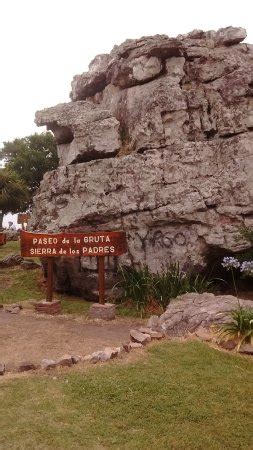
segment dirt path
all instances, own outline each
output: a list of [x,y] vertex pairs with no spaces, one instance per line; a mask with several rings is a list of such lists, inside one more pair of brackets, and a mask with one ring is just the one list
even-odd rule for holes
[[75,318],[67,316],[53,317],[36,315],[29,311],[22,311],[16,315],[8,313],[2,310],[0,313],[0,361],[6,364],[9,370],[13,369],[19,363],[25,361],[32,361],[38,363],[44,358],[50,358],[54,359],[61,356],[65,353],[85,355],[93,351],[102,349],[106,346],[119,346],[124,342],[129,340],[129,332],[130,328],[140,326],[143,321],[136,319],[119,319],[109,322],[102,322],[92,321],[82,318]]

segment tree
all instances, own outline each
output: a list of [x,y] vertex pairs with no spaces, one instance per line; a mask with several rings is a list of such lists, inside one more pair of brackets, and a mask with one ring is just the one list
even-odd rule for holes
[[58,159],[55,139],[53,135],[49,132],[39,134],[37,133],[20,139],[16,139],[10,142],[4,142],[4,146],[0,151],[0,158],[5,160],[6,167],[17,174],[24,182],[29,192],[29,196],[27,200],[27,208],[31,204],[33,195],[38,188],[45,172],[55,169],[58,165]]
[[3,168],[5,169],[0,169],[0,228],[2,228],[2,222],[4,214],[9,213],[7,212],[16,213],[22,211],[26,209],[26,205],[29,197],[29,192],[24,182],[19,178],[17,174],[9,169]]

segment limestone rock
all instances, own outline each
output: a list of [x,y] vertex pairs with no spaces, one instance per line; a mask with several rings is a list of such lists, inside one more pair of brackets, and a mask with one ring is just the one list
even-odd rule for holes
[[144,346],[141,343],[137,342],[128,342],[123,344],[123,348],[128,354],[132,349],[136,349],[141,348]]
[[71,355],[66,354],[64,355],[57,360],[57,362],[56,362],[58,366],[65,366],[69,367],[73,365],[73,360]]
[[95,364],[98,362],[105,362],[111,359],[113,359],[115,358],[119,355],[121,351],[120,347],[116,347],[112,348],[110,347],[106,347],[104,350],[95,352],[90,355],[85,356],[84,359],[84,360],[92,363]]
[[71,356],[72,360],[72,363],[75,364],[79,363],[82,359],[83,358],[79,355],[73,355]]
[[142,343],[140,344],[145,345],[151,341],[151,337],[149,334],[143,333],[139,331],[133,329],[131,330],[130,331],[130,337],[133,342]]
[[[126,41],[112,50],[109,55],[99,55],[93,60],[87,73],[75,77],[72,84],[72,101],[37,113],[36,118],[37,125],[46,125],[56,136],[61,167],[44,176],[40,189],[35,197],[31,227],[36,230],[55,231],[126,230],[128,238],[128,253],[120,258],[106,261],[106,290],[114,286],[117,263],[130,264],[147,263],[152,271],[160,270],[165,262],[179,261],[183,268],[203,267],[215,251],[222,255],[247,249],[248,243],[236,240],[239,225],[253,223],[253,47],[242,42],[246,35],[245,29],[229,27],[215,31],[194,30],[190,33],[172,38],[165,35],[150,36]],[[94,259],[61,257],[55,262],[55,280],[57,290],[70,292],[92,299],[97,299],[97,286],[96,263]]]
[[116,319],[115,318],[115,311],[116,307],[115,304],[107,303],[103,304],[95,303],[91,305],[89,312],[89,318],[92,319],[112,320]]
[[81,100],[91,96],[104,89],[106,85],[106,73],[108,66],[109,59],[109,55],[105,54],[101,54],[96,56],[90,64],[89,67],[89,72],[84,73],[81,75],[77,75],[73,78],[72,85],[72,89],[71,96],[72,100]]
[[155,315],[152,315],[148,320],[147,324],[147,328],[149,328],[153,331],[158,331],[158,333],[161,329],[161,325],[160,321],[159,316]]
[[23,372],[32,370],[36,370],[38,367],[38,365],[33,362],[29,361],[25,361],[21,363],[20,362],[18,369],[19,372]]
[[12,314],[18,314],[22,308],[22,305],[18,304],[9,304],[11,305],[6,305],[5,307],[5,311]]
[[120,147],[119,128],[119,123],[115,117],[107,110],[102,109],[89,102],[79,101],[78,102],[61,104],[36,113],[36,123],[39,125],[46,125],[49,130],[53,131],[58,145],[58,154],[61,165],[66,165],[71,163],[106,157],[115,155],[118,151]]
[[47,370],[51,369],[56,367],[57,364],[56,361],[55,361],[51,359],[43,359],[41,363],[41,368]]
[[150,339],[157,339],[159,340],[163,338],[163,334],[159,332],[155,331],[150,328],[145,327],[141,327],[138,331],[142,333],[147,334],[152,338]]
[[[183,336],[190,332],[191,333],[200,328],[208,329],[211,325],[225,322],[231,320],[229,312],[237,308],[238,308],[238,300],[236,297],[229,295],[224,295],[216,296],[210,293],[196,294],[198,293],[189,293],[178,297],[170,303],[165,312],[160,316],[161,326],[162,329],[167,336]],[[250,307],[252,306],[250,301],[239,299],[241,306]]]

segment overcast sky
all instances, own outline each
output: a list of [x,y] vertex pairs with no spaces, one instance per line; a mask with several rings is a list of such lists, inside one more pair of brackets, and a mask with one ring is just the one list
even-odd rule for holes
[[247,42],[253,43],[253,28],[252,21],[253,11],[252,0],[212,0],[208,1],[186,0],[175,1],[165,0],[131,0],[125,1],[113,0],[3,0],[0,3],[0,32],[1,54],[0,87],[0,143],[35,132],[34,115],[36,110],[69,100],[70,84],[73,75],[85,71],[91,59],[97,54],[110,51],[114,44],[119,44],[127,38],[137,38],[144,35],[167,34],[172,37],[196,29],[216,29],[230,25],[247,28],[248,35]]

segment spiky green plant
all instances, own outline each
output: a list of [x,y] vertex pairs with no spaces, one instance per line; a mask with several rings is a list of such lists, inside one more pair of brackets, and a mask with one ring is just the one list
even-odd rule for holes
[[228,340],[232,339],[236,341],[237,345],[236,349],[238,351],[243,343],[252,342],[253,338],[253,308],[244,308],[240,306],[236,310],[231,311],[230,315],[232,320],[226,323],[220,325],[216,327],[216,333],[221,339]]
[[152,291],[151,280],[151,275],[149,269],[147,265],[142,265],[138,268],[123,266],[119,267],[119,271],[120,281],[113,287],[118,287],[123,289],[124,293],[124,297],[133,301],[136,306],[136,310],[140,312],[142,318],[148,305]]
[[186,275],[180,268],[179,263],[172,263],[165,266],[162,271],[152,275],[152,284],[153,296],[160,306],[165,310],[169,303],[172,298],[175,298],[185,292],[184,288]]

